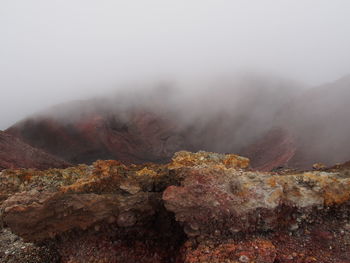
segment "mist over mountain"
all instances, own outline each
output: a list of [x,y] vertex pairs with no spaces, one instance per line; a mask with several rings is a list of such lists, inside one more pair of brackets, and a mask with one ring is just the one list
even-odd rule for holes
[[323,162],[328,165],[345,162],[349,159],[350,154],[348,137],[350,130],[350,107],[349,103],[350,93],[350,77],[349,75],[336,81],[308,90],[300,96],[296,97],[292,103],[287,108],[281,117],[284,124],[297,138],[298,152],[292,161],[294,164],[310,164],[312,161]]
[[[271,168],[281,165],[303,168],[309,167],[316,162],[323,162],[330,165],[347,160],[350,153],[346,150],[348,125],[348,114],[350,110],[347,104],[350,82],[348,76],[335,82],[311,89],[307,89],[294,81],[269,76],[255,75],[242,75],[234,79],[217,81],[209,84],[205,87],[187,89],[187,87],[165,82],[149,89],[136,89],[132,92],[120,92],[111,96],[79,101],[75,101],[55,106],[37,115],[29,117],[9,128],[7,132],[19,137],[31,145],[58,156],[69,162],[78,163],[92,162],[98,159],[117,159],[128,162],[165,162],[177,151],[184,149],[193,151],[204,150],[224,153],[229,152],[242,153],[252,158],[253,162],[264,157],[263,164]],[[283,133],[275,138],[271,134],[268,140],[264,136],[276,129],[282,129]],[[271,167],[267,164],[286,152],[290,153]],[[280,140],[286,140],[290,143],[277,149]],[[264,141],[264,145],[256,143],[260,140]],[[269,149],[270,153],[264,152],[264,148]]]
[[282,106],[289,102],[294,96],[304,89],[292,81],[279,78],[256,75],[245,75],[229,80],[215,81],[204,87],[195,88],[184,86],[178,87],[170,83],[162,83],[150,90],[141,89],[134,92],[121,92],[112,96],[98,98],[82,101],[75,101],[56,106],[22,121],[9,128],[6,132],[18,136],[28,143],[36,147],[41,148],[70,162],[89,162],[99,159],[112,158],[130,162],[159,161],[166,161],[172,156],[174,152],[182,149],[195,150],[204,150],[222,152],[238,152],[243,147],[248,145],[265,132],[274,126]]
[[265,263],[350,263],[350,76],[350,0],[178,0],[174,1],[154,0],[68,0],[50,1],[1,0],[0,5],[0,263],[170,263],[246,262]]
[[0,129],[4,130],[19,120],[56,104],[108,94],[114,89],[122,92],[130,89],[136,82],[142,90],[149,82],[198,80],[203,81],[223,75],[231,76],[237,72],[265,72],[297,80],[309,86],[314,86],[337,79],[350,72],[350,54],[347,49],[350,45],[348,14],[350,2],[341,0],[332,1],[322,0],[295,1],[257,0],[248,1],[240,0],[230,1],[220,0],[216,1],[182,0],[171,2],[152,0],[146,2],[134,1],[119,1],[105,0],[101,2],[77,0],[67,1],[37,1],[5,0],[0,2],[0,75]]

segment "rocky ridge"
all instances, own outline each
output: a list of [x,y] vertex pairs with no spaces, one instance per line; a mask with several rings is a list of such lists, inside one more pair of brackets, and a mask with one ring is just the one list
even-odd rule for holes
[[[39,248],[50,249],[52,255],[60,255],[56,262],[174,262],[178,263],[231,262],[271,263],[304,262],[350,263],[350,171],[345,165],[320,171],[300,172],[258,172],[249,168],[249,159],[236,155],[204,152],[192,153],[183,151],[175,154],[169,164],[124,164],[118,161],[98,161],[91,165],[82,165],[65,169],[51,169],[44,171],[27,169],[3,170],[0,175],[1,184],[0,197],[1,221],[5,228]],[[7,262],[0,251],[1,262]]]

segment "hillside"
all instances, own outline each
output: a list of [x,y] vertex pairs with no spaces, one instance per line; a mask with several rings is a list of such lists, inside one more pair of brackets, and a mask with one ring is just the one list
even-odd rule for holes
[[57,168],[62,168],[66,167],[70,164],[64,161],[45,152],[41,150],[35,148],[23,142],[19,139],[7,133],[0,131],[0,170],[10,168],[36,168],[40,169]]

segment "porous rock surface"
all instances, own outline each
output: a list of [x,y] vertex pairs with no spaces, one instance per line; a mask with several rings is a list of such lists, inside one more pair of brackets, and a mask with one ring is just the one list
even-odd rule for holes
[[325,262],[350,263],[350,173],[346,166],[329,170],[298,173],[264,173],[250,170],[248,159],[240,156],[200,152],[177,152],[170,163],[162,165],[156,164],[126,165],[118,161],[97,161],[92,166],[82,165],[65,169],[53,169],[42,171],[24,169],[3,171],[0,175],[1,185],[0,191],[1,219],[3,226],[26,241],[38,245],[53,244],[62,262],[174,262],[178,263],[217,262],[285,263],[290,262]]
[[42,246],[24,242],[21,238],[12,233],[7,229],[0,229],[0,262],[13,263],[39,263],[43,262],[58,263],[60,262],[60,256],[55,248],[49,244],[42,245]]

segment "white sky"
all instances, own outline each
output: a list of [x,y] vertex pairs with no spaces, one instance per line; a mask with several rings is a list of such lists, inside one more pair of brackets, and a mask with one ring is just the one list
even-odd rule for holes
[[0,0],[0,129],[4,129],[13,123],[29,114],[53,104],[72,99],[84,98],[97,94],[101,94],[125,82],[155,79],[178,78],[229,73],[243,70],[254,70],[268,72],[291,78],[313,85],[334,80],[350,72],[350,0],[177,0],[16,0]]

